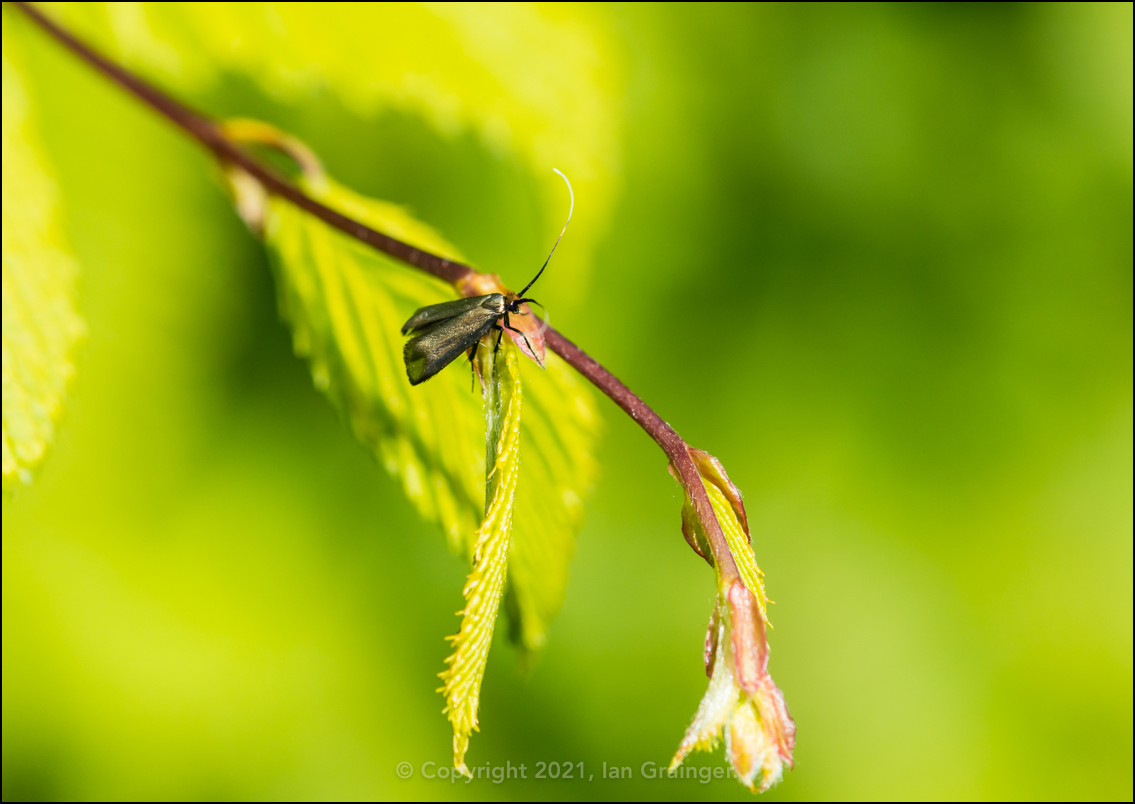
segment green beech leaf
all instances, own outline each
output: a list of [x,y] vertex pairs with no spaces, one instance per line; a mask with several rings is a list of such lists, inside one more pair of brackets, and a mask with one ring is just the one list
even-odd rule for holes
[[[418,307],[452,299],[456,295],[448,284],[401,264],[340,233],[281,199],[271,198],[265,212],[264,235],[275,269],[281,314],[292,326],[295,351],[309,360],[315,386],[327,394],[362,443],[373,450],[382,465],[401,480],[405,492],[424,517],[442,525],[452,549],[472,555],[472,539],[484,507],[481,399],[472,391],[470,371],[458,362],[418,388],[411,387],[404,373],[400,327]],[[329,181],[309,184],[308,191],[347,214],[358,216],[364,206],[368,223],[396,237],[456,259],[455,250],[395,205],[362,199]]]
[[441,690],[446,696],[445,712],[454,729],[454,766],[461,774],[470,775],[464,760],[472,730],[477,730],[477,714],[480,688],[486,665],[497,613],[505,584],[520,463],[522,388],[518,363],[519,350],[510,340],[502,341],[499,351],[495,349],[495,337],[490,334],[479,341],[477,359],[483,379],[486,425],[486,497],[484,518],[476,534],[472,569],[463,591],[466,602],[458,635],[450,637],[455,651],[445,660],[449,668],[439,675],[445,682]]
[[593,453],[600,420],[589,388],[562,359],[549,351],[546,371],[537,371],[531,361],[524,361],[526,402],[522,430],[525,452],[516,507],[516,524],[509,566],[511,586],[520,618],[514,640],[528,650],[537,650],[545,644],[547,630],[562,602],[568,581],[568,567],[574,552],[574,537],[582,523],[583,503],[597,471]]
[[[296,352],[309,359],[316,386],[327,394],[357,437],[402,484],[405,492],[424,517],[441,525],[452,549],[473,557],[477,529],[484,511],[484,452],[481,398],[472,388],[471,372],[461,359],[421,386],[411,387],[404,373],[400,327],[418,307],[457,298],[451,286],[348,237],[283,200],[258,196],[258,184],[236,173],[237,203],[254,228],[261,229],[275,269],[282,315],[292,326]],[[526,413],[520,430],[526,446],[516,501],[516,524],[509,561],[510,611],[516,618],[511,630],[514,641],[530,652],[544,645],[547,629],[563,600],[576,533],[582,522],[583,502],[596,474],[593,452],[599,421],[591,392],[559,357],[549,353],[545,370],[525,359]],[[456,249],[396,205],[365,198],[316,173],[303,179],[304,189],[323,203],[392,236],[451,259],[462,259]]]
[[76,310],[75,289],[78,270],[65,241],[59,220],[56,187],[35,133],[34,110],[27,83],[21,74],[19,53],[10,28],[8,9],[3,11],[2,238],[2,339],[3,437],[2,460],[3,486],[7,490],[17,478],[27,481],[54,438],[68,382],[74,371],[71,359],[73,348],[85,328]]

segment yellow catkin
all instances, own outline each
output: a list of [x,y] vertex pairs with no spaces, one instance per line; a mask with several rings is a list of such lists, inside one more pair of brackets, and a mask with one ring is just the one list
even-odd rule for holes
[[734,510],[725,495],[712,483],[703,480],[703,484],[737,566],[742,580],[757,599],[761,614],[767,624],[767,601],[763,581],[763,573],[757,564],[751,544]]
[[486,492],[485,516],[476,534],[473,567],[463,590],[466,602],[459,632],[450,638],[455,650],[446,660],[448,667],[441,675],[446,702],[445,712],[454,729],[454,768],[468,776],[464,759],[471,732],[477,729],[479,694],[500,602],[506,579],[514,501],[519,471],[521,388],[518,366],[518,351],[507,337],[495,357],[491,351],[496,339],[490,335],[479,345],[478,362],[484,367],[487,429]]

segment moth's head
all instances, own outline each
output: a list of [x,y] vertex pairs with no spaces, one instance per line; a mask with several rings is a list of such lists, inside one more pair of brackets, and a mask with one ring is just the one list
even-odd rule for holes
[[504,297],[506,307],[509,313],[514,314],[518,314],[521,313],[520,306],[525,300],[515,293],[510,291]]

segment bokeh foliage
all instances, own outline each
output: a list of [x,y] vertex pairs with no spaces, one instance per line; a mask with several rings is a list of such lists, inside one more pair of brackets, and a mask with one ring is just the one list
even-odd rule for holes
[[[1024,6],[634,7],[473,12],[337,8],[225,10],[172,10],[173,22],[129,8],[52,11],[205,111],[263,118],[306,139],[349,187],[410,206],[480,266],[519,286],[539,263],[560,221],[559,166],[577,183],[577,215],[541,295],[557,324],[629,383],[691,442],[717,455],[744,492],[757,555],[773,600],[772,669],[798,724],[797,767],[770,797],[1128,797],[1132,795],[1131,6]],[[750,797],[733,782],[644,781],[638,766],[668,761],[705,686],[699,656],[713,582],[679,534],[680,496],[659,453],[626,417],[609,412],[599,480],[548,649],[525,681],[509,660],[492,662],[469,763],[586,762],[595,781],[455,785],[396,778],[396,763],[447,762],[450,736],[435,685],[465,570],[338,421],[292,352],[262,249],[235,217],[207,156],[4,10],[5,34],[18,37],[81,276],[81,306],[89,326],[59,437],[35,484],[3,502],[4,797]],[[634,780],[601,780],[602,763],[635,768]],[[437,90],[469,80],[468,96]]]

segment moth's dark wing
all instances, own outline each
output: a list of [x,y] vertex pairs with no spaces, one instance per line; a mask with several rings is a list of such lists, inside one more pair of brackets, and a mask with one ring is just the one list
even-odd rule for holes
[[419,308],[403,326],[401,330],[403,335],[420,330],[431,324],[451,319],[482,307],[484,303],[492,297],[501,294],[490,294],[446,302]]
[[432,377],[474,344],[494,326],[499,314],[478,305],[472,309],[458,315],[426,325],[420,332],[407,341],[404,347],[404,358],[407,374],[411,385],[417,385]]

